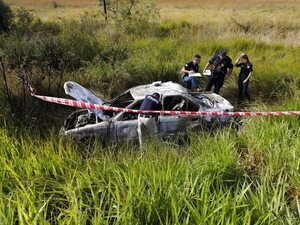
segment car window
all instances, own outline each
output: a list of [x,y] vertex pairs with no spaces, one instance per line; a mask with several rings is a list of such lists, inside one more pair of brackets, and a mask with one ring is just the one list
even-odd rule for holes
[[187,102],[187,111],[198,111],[199,109],[199,105],[188,99]]
[[130,91],[128,91],[115,98],[109,102],[108,101],[108,105],[115,107],[119,107],[124,108],[126,107],[134,101],[134,99],[131,94]]
[[[124,112],[126,113],[123,113],[119,120],[122,121],[134,120],[138,118],[138,114],[136,113]],[[130,109],[140,109],[141,103],[142,105],[142,100],[141,100],[137,102],[132,106],[131,105]]]
[[184,111],[187,109],[187,99],[182,96],[165,96],[163,100],[163,104],[164,110]]
[[64,126],[65,130],[68,130],[84,126],[88,124],[95,124],[97,119],[95,114],[89,110],[85,109],[81,109],[74,112],[69,116],[67,118],[64,122]]

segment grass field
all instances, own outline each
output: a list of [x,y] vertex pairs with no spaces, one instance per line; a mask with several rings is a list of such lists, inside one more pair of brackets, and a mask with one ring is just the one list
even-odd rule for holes
[[[263,41],[283,41],[288,44],[296,44],[300,42],[300,18],[298,15],[300,8],[300,0],[289,0],[285,1],[273,0],[257,1],[259,0],[250,0],[245,3],[242,1],[217,0],[213,1],[203,0],[188,1],[180,0],[157,0],[157,6],[159,10],[162,21],[186,21],[195,24],[200,24],[206,27],[206,32],[210,31],[211,27],[218,29],[223,32],[225,38],[233,34],[233,30],[244,30],[244,35],[249,35]],[[77,1],[65,0],[58,1],[42,0],[37,1],[31,0],[20,1],[14,0],[7,0],[6,2],[12,5],[13,8],[24,7],[28,9],[35,15],[46,20],[55,20],[63,18],[78,18],[85,12],[95,13],[103,10],[98,6],[98,1],[94,0]],[[225,28],[229,28],[229,32],[224,32]]]
[[5,224],[159,224],[163,225],[184,224],[233,224],[276,224],[300,224],[300,204],[299,153],[300,143],[298,126],[300,122],[295,118],[255,118],[247,120],[242,131],[238,133],[228,129],[215,132],[192,135],[192,145],[183,149],[171,144],[165,143],[163,148],[157,143],[149,143],[143,152],[131,145],[125,146],[117,151],[110,149],[103,150],[100,146],[79,148],[72,145],[67,145],[55,135],[44,140],[28,135],[28,131],[18,132],[23,138],[11,137],[6,128],[0,128],[0,166],[1,189],[0,196],[0,220]]
[[[22,123],[15,123],[16,115],[4,112],[8,107],[2,76],[0,80],[0,180],[0,224],[143,224],[177,225],[181,224],[260,225],[300,225],[300,117],[274,117],[242,118],[242,128],[237,131],[231,127],[205,132],[190,133],[191,144],[184,147],[168,142],[149,142],[142,152],[137,146],[126,143],[120,147],[110,146],[104,149],[93,141],[88,145],[76,145],[59,137],[58,130],[63,123],[62,106],[47,105],[23,93],[21,82],[14,75],[28,73],[39,94],[62,97],[63,89],[55,84],[69,80],[73,80],[88,88],[112,97],[135,85],[148,83],[158,80],[179,80],[179,69],[196,51],[202,54],[201,69],[205,65],[210,56],[221,47],[226,47],[233,60],[242,52],[247,52],[254,66],[254,72],[250,84],[250,95],[254,98],[252,103],[239,106],[242,111],[279,111],[300,109],[300,44],[300,1],[258,0],[241,1],[217,0],[213,1],[157,0],[161,20],[148,31],[144,26],[133,35],[125,30],[115,30],[112,23],[110,28],[98,18],[80,17],[85,11],[94,12],[98,10],[96,1],[66,0],[62,1],[34,0],[6,0],[15,10],[22,6],[44,21],[18,22],[14,32],[0,35],[0,47],[1,59],[7,57],[6,63],[16,63],[5,67],[13,103],[22,107],[26,104],[29,109],[28,114],[22,114]],[[237,88],[236,79],[239,72],[235,70],[220,92],[235,105]],[[57,119],[51,124],[48,114]],[[25,64],[29,60],[28,67],[18,65],[20,61]]]

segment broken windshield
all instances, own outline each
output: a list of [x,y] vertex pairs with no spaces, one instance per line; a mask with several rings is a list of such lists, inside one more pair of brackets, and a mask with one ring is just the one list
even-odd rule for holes
[[109,105],[114,107],[118,107],[125,108],[134,101],[134,99],[131,94],[130,91],[126,91],[126,92],[120,95],[107,103]]
[[214,102],[208,97],[202,94],[197,94],[199,95],[192,95],[199,100],[200,100],[199,102],[202,107],[211,108],[215,107],[214,106]]

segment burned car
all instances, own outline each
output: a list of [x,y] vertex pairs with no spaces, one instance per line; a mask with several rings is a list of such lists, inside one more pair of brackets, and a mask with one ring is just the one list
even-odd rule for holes
[[[143,85],[131,88],[112,100],[110,101],[104,101],[96,96],[92,93],[74,82],[66,82],[64,86],[66,93],[78,100],[91,103],[123,108],[130,109],[139,109],[143,100],[145,95],[157,92],[161,95],[162,110],[187,111],[230,112],[234,109],[230,102],[219,95],[212,93],[193,93],[181,85],[173,82],[155,82],[151,84]],[[137,125],[138,127],[138,114],[129,112],[117,112],[101,110],[94,110],[81,109],[73,113],[65,120],[62,132],[66,137],[70,137],[76,140],[80,140],[92,137],[96,138],[104,142],[111,141],[138,140]],[[180,133],[185,133],[191,128],[199,126],[204,126],[209,127],[216,123],[223,125],[230,124],[233,118],[231,116],[187,115],[179,115],[159,114],[157,124],[159,135],[162,137],[171,136]]]

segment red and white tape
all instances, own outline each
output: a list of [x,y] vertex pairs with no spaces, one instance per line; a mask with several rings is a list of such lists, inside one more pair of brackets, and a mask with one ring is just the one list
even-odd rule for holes
[[37,98],[41,99],[45,101],[74,107],[86,109],[94,109],[112,111],[120,112],[141,113],[145,114],[148,113],[164,114],[175,115],[193,115],[216,116],[281,116],[286,115],[284,116],[300,115],[300,111],[292,111],[270,112],[215,112],[193,111],[173,111],[161,110],[163,111],[155,110],[139,110],[122,108],[102,105],[89,103],[68,99],[52,97],[36,95],[32,90],[31,95]]

